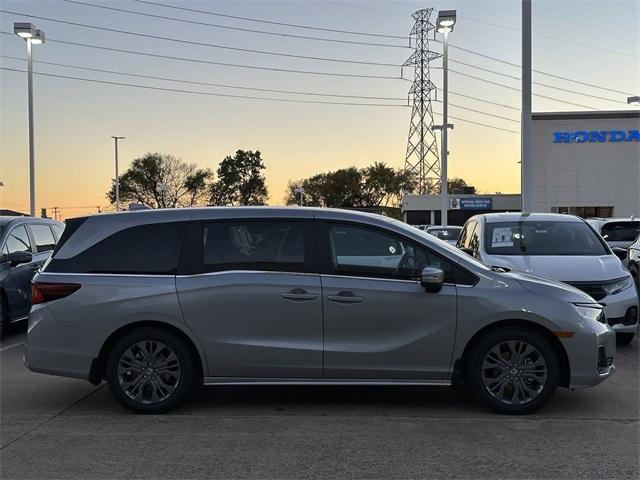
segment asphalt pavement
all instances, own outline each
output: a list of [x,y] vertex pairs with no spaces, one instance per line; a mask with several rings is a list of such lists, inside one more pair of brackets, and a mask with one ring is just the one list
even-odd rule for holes
[[523,417],[498,416],[481,409],[468,396],[448,388],[420,387],[205,387],[198,396],[171,414],[156,416],[133,415],[114,402],[104,384],[97,387],[82,381],[29,373],[22,363],[23,333],[13,333],[0,344],[0,477],[10,479],[101,479],[138,478],[142,479],[197,478],[241,479],[336,478],[487,478],[640,479],[640,413],[638,340],[618,350],[615,376],[593,389],[574,391],[559,389],[552,402],[536,414]]

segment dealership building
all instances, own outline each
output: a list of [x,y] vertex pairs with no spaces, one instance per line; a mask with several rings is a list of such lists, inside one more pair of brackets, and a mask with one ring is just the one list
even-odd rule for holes
[[[569,213],[585,217],[640,216],[640,111],[592,111],[582,112],[533,113],[532,118],[532,211],[537,212]],[[519,194],[503,195],[450,195],[448,219],[451,225],[461,224],[475,213],[521,211],[521,200]],[[438,195],[406,195],[401,203],[404,220],[412,224],[439,224],[441,203]]]

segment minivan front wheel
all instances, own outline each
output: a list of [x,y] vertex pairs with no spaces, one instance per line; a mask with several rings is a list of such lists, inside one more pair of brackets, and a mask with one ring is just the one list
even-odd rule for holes
[[194,362],[184,342],[170,333],[160,329],[145,327],[128,333],[116,342],[108,357],[106,365],[106,377],[110,390],[117,400],[127,408],[137,413],[164,413],[174,408],[191,393],[195,377]]
[[467,365],[467,378],[473,394],[480,403],[499,413],[508,414],[527,414],[536,411],[552,397],[558,385],[559,373],[559,363],[554,349],[545,338],[536,332],[525,328],[512,327],[488,333],[475,344],[469,355]]

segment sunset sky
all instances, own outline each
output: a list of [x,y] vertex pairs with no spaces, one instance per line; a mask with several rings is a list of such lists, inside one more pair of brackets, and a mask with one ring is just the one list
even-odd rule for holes
[[[46,33],[47,44],[34,47],[35,72],[182,90],[287,99],[383,104],[392,106],[331,105],[230,98],[153,90],[35,75],[35,108],[37,208],[58,206],[66,218],[108,207],[105,195],[114,172],[112,135],[127,136],[120,148],[121,172],[135,158],[147,152],[166,152],[214,170],[224,157],[238,149],[260,150],[264,156],[271,204],[282,204],[287,181],[352,165],[360,167],[379,161],[398,168],[404,165],[410,111],[406,100],[410,82],[400,79],[400,65],[411,54],[406,38],[413,24],[410,14],[418,8],[457,9],[459,20],[451,36],[450,65],[450,114],[458,118],[450,138],[450,175],[464,178],[481,192],[519,192],[519,80],[520,55],[520,1],[335,1],[199,1],[151,0],[156,3],[283,23],[390,36],[358,35],[282,26],[198,13],[129,0],[115,1],[93,0],[62,1],[2,0],[0,9],[16,13],[0,13],[2,32],[13,32],[13,21],[30,21]],[[582,85],[535,72],[534,80],[560,89],[534,84],[534,93],[557,99],[533,98],[534,111],[569,111],[586,109],[571,103],[604,111],[637,108],[626,105],[626,95],[640,95],[640,1],[533,1],[533,69],[595,86]],[[28,212],[28,158],[26,73],[0,69],[0,182],[0,207]],[[302,92],[390,98],[374,100],[252,91],[112,74],[44,64],[39,61],[197,82]],[[315,75],[188,62],[71,45],[61,41],[170,56],[252,66],[393,78],[367,78]],[[349,44],[263,34],[154,18],[79,4],[97,5],[212,24],[322,38],[385,44],[397,47]],[[26,70],[26,44],[14,34],[0,34],[1,67]],[[395,65],[385,66],[304,59],[216,48],[202,43],[289,54]],[[54,19],[194,42],[189,44],[60,23]],[[517,132],[510,132],[467,123],[461,118]],[[455,46],[508,62],[501,62],[459,49]],[[441,70],[435,70],[434,81],[441,87]],[[460,93],[489,101],[498,105],[462,97]],[[483,82],[455,72],[465,73],[494,83]],[[412,70],[405,67],[404,78],[412,78]]]

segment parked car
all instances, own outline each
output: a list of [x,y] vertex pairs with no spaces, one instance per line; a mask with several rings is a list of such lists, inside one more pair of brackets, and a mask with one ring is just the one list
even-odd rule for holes
[[564,284],[520,273],[496,273],[451,246],[404,223],[377,215],[333,209],[252,207],[157,210],[98,215],[70,220],[57,250],[33,282],[33,298],[25,360],[31,371],[84,379],[97,384],[105,378],[114,397],[134,412],[157,413],[169,410],[189,395],[193,384],[232,385],[242,384],[445,385],[464,380],[481,403],[501,413],[521,414],[535,411],[551,398],[557,386],[573,388],[588,387],[602,382],[614,372],[615,333],[604,320],[602,307],[581,291]]
[[631,217],[629,218],[590,218],[585,220],[596,229],[612,248],[616,248],[627,249],[636,239],[640,233],[640,220]]
[[631,342],[638,327],[638,297],[630,274],[606,242],[582,219],[571,215],[538,213],[493,213],[473,216],[467,221],[458,241],[458,247],[490,267],[527,272],[561,281],[583,290],[604,306],[608,323],[615,329],[620,344],[627,344]]
[[461,231],[462,231],[462,227],[458,226],[448,226],[444,227],[440,226],[429,226],[425,231],[430,234],[452,245],[456,245]]
[[637,293],[640,298],[640,234],[635,240],[628,248],[628,253],[627,258],[628,264],[627,266],[631,274],[635,284]]
[[31,281],[37,269],[41,267],[54,248],[64,229],[64,224],[48,219],[28,217],[16,217],[0,216],[0,336],[9,325],[27,318],[31,304]]

